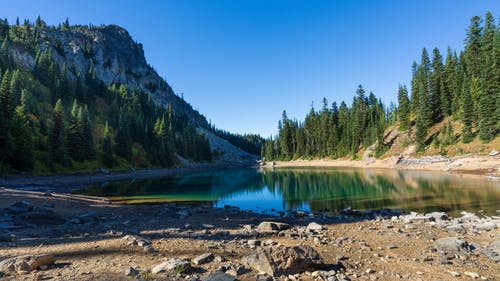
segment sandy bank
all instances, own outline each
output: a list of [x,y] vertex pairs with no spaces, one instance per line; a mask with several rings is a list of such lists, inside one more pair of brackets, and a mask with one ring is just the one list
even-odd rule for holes
[[[326,159],[304,160],[282,161],[275,161],[274,168],[287,167],[345,167],[368,168],[396,169],[407,170],[419,170],[444,172],[461,173],[476,174],[492,176],[500,176],[500,155],[492,156],[482,156],[473,155],[469,156],[448,157],[436,156],[417,158],[404,158],[392,157],[384,159],[356,160],[336,160]],[[270,162],[266,165],[270,168]]]

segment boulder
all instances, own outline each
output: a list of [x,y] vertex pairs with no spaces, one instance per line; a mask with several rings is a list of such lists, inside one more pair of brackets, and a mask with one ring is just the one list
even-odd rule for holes
[[23,255],[25,256],[20,256],[7,259],[0,262],[0,271],[8,273],[28,273],[43,266],[48,266],[54,264],[55,260],[52,255]]
[[213,258],[214,257],[212,253],[205,253],[192,259],[192,263],[196,265],[200,265],[211,261]]
[[157,265],[152,268],[151,273],[156,274],[161,272],[170,271],[174,270],[178,272],[184,272],[190,269],[191,265],[189,261],[174,258]]
[[248,266],[256,270],[260,273],[265,273],[271,276],[277,276],[301,273],[305,271],[321,267],[324,263],[318,252],[310,246],[305,245],[290,247],[281,245],[279,246],[259,249],[256,253],[243,258],[243,262]]
[[275,234],[279,232],[280,231],[285,230],[291,228],[291,226],[285,223],[274,222],[270,222],[266,221],[267,222],[262,222],[258,225],[257,230],[258,233],[265,234]]
[[445,237],[443,238],[437,239],[434,243],[434,248],[439,252],[445,253],[454,254],[462,252],[466,252],[470,251],[474,249],[475,248],[464,240],[454,237]]

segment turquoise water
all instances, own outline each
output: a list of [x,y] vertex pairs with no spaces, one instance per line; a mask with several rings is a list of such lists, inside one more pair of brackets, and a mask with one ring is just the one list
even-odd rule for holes
[[118,203],[190,202],[195,201],[212,202],[217,206],[229,205],[260,212],[270,212],[288,210],[333,211],[349,207],[362,210],[367,209],[393,208],[408,211],[445,211],[454,215],[464,210],[474,212],[482,210],[485,214],[494,215],[500,207],[500,181],[489,180],[484,177],[427,172],[386,170],[330,168],[296,168],[294,169],[258,170],[254,169],[223,170],[146,180],[112,182],[105,185],[94,185],[77,193],[89,195],[107,197]]

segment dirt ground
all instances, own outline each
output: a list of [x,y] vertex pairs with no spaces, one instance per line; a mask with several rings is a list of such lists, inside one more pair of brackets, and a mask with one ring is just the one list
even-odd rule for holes
[[[4,275],[1,280],[142,280],[185,280],[206,275],[224,265],[240,265],[242,257],[255,252],[254,248],[249,246],[248,239],[256,239],[262,241],[272,240],[283,245],[310,245],[320,253],[327,267],[342,273],[350,280],[470,280],[474,272],[481,280],[500,280],[500,265],[477,251],[458,256],[445,263],[433,247],[434,240],[442,237],[455,236],[478,245],[488,245],[500,240],[500,230],[496,227],[487,231],[469,231],[457,234],[429,222],[415,222],[409,223],[391,216],[369,218],[361,216],[343,220],[329,220],[318,214],[289,216],[284,218],[269,217],[232,208],[213,208],[210,203],[193,205],[115,205],[103,199],[55,193],[21,191],[10,189],[0,189],[0,210],[20,200],[27,200],[37,207],[48,204],[67,222],[63,224],[43,224],[9,230],[8,235],[15,235],[15,240],[8,242],[0,242],[0,260],[26,254],[53,254],[57,262],[45,270],[39,270],[23,275]],[[291,224],[294,229],[300,229],[314,220],[327,228],[319,236],[296,236],[294,230],[274,235],[249,237],[241,235],[245,225],[257,226],[261,221],[279,221]],[[171,258],[191,259],[207,251],[221,257],[224,261],[213,261],[196,267],[189,275],[153,274],[149,272],[153,266]],[[129,245],[123,238],[128,233],[151,239],[154,252],[146,251],[140,246]],[[70,222],[71,218],[91,211],[95,213],[96,220],[86,224],[74,224]],[[298,275],[277,277],[276,280],[324,280],[313,276],[310,271]],[[238,276],[236,280],[256,280],[256,271],[246,267]],[[126,276],[124,271],[131,267],[141,272],[136,277]]]

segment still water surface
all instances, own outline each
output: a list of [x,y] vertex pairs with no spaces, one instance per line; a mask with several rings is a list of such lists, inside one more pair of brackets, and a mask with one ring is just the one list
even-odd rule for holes
[[112,182],[105,185],[95,185],[76,193],[107,197],[116,202],[125,203],[175,202],[188,201],[211,201],[217,206],[230,205],[243,209],[264,212],[287,210],[326,211],[334,211],[350,206],[356,209],[369,209],[394,208],[406,211],[418,211],[422,212],[443,211],[455,215],[464,210],[474,212],[483,210],[485,214],[492,215],[499,214],[495,211],[500,209],[500,181],[489,180],[483,177],[415,171],[384,170],[332,168],[297,168],[293,169],[260,170],[250,169],[214,171],[146,180]]

